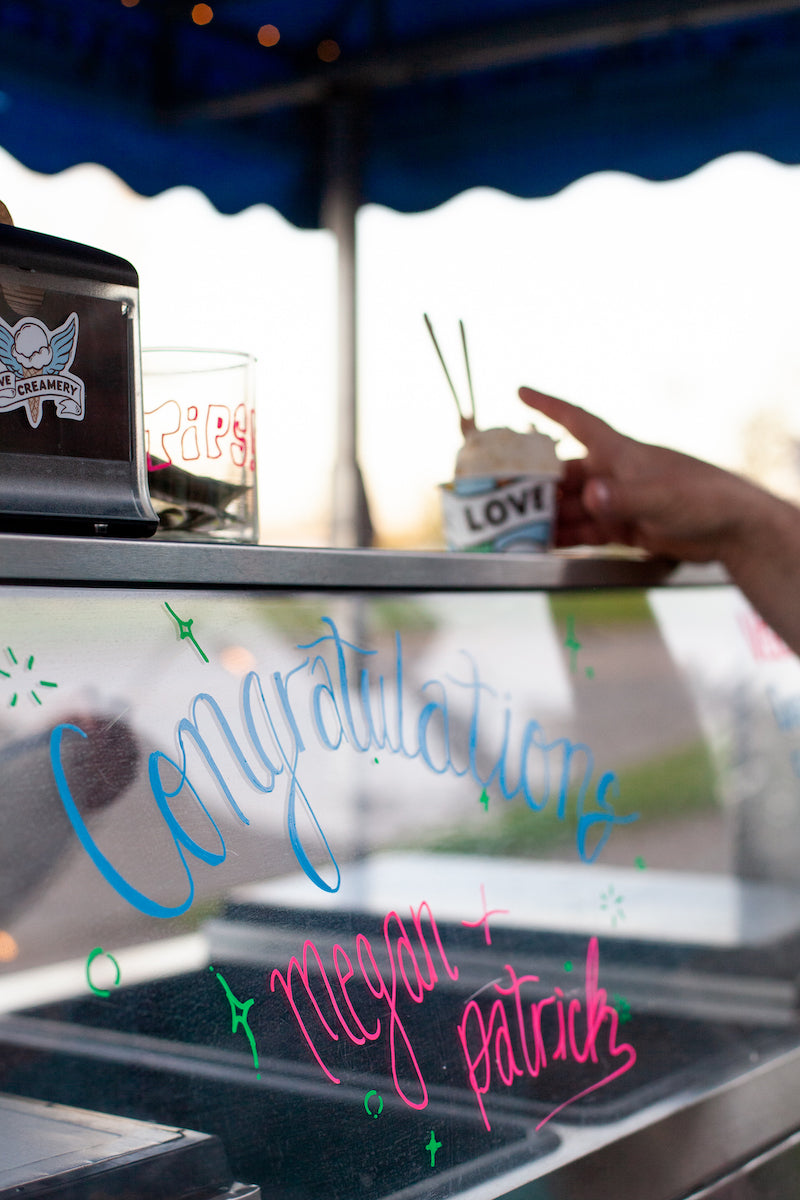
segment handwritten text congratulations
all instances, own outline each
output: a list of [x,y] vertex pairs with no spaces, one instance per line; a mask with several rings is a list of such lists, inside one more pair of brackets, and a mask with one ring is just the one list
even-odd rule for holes
[[[175,731],[179,752],[175,759],[158,750],[148,754],[148,783],[166,830],[178,853],[187,882],[187,897],[175,905],[162,904],[133,886],[97,846],[81,814],[61,762],[64,737],[88,737],[77,725],[60,724],[51,732],[50,752],[53,774],[62,803],[82,845],[106,880],[131,905],[152,917],[169,918],[187,911],[194,897],[194,881],[185,855],[216,866],[227,857],[224,839],[201,796],[197,770],[209,772],[239,822],[250,823],[232,789],[231,778],[241,787],[243,778],[256,793],[272,794],[280,780],[284,794],[288,838],[300,867],[318,888],[335,893],[340,885],[340,871],[301,779],[303,758],[312,742],[334,752],[346,745],[359,754],[376,751],[418,761],[434,775],[470,778],[482,789],[494,785],[506,801],[520,797],[534,813],[554,804],[558,818],[565,821],[572,793],[578,855],[589,863],[597,857],[615,825],[633,822],[638,814],[618,815],[609,799],[620,795],[615,774],[607,771],[595,779],[594,755],[588,746],[562,737],[548,742],[538,721],[528,720],[515,732],[511,704],[502,701],[501,744],[489,769],[478,766],[478,750],[487,753],[487,729],[497,725],[499,694],[482,679],[478,665],[465,650],[461,677],[448,675],[423,682],[413,715],[407,711],[402,640],[396,634],[393,678],[375,677],[361,663],[376,653],[345,641],[333,620],[325,617],[326,634],[297,648],[307,654],[292,670],[272,672],[269,700],[261,676],[253,670],[242,680],[241,711],[246,734],[235,732],[217,700],[207,691],[195,695]],[[170,805],[179,799],[198,805],[215,831],[219,849],[206,849],[183,828]],[[329,863],[320,870],[313,864],[297,821],[298,805],[306,811],[310,829],[318,834]],[[465,726],[450,719],[455,696],[462,707],[466,697],[470,716]],[[227,761],[218,762],[207,740],[212,729],[227,749]]]

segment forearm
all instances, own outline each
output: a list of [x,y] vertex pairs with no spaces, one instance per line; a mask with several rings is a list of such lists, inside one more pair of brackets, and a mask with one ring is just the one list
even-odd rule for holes
[[666,448],[649,445],[624,436],[595,416],[567,402],[524,387],[519,396],[529,406],[563,425],[587,450],[586,458],[567,464],[560,517],[563,545],[582,540],[594,545],[619,539],[655,554],[696,562],[721,561],[734,581],[769,625],[800,656],[800,509],[732,473]]
[[733,534],[723,543],[719,557],[733,580],[770,626],[796,653],[800,655],[800,508],[760,489],[753,489],[750,506]]

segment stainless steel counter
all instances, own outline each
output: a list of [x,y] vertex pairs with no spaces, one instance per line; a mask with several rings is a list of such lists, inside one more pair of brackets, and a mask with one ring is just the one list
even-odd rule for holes
[[161,541],[137,541],[0,535],[0,579],[10,582],[35,582],[125,584],[136,587],[171,583],[206,587],[436,590],[513,590],[713,584],[726,581],[726,574],[715,565],[699,566],[652,560],[555,552],[544,556],[374,550],[338,550]]

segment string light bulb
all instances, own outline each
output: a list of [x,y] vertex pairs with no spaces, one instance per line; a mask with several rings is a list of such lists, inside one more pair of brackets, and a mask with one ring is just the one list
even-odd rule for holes
[[321,61],[330,63],[336,61],[340,55],[341,51],[337,42],[332,39],[324,39],[318,44],[317,51],[317,55]]
[[271,47],[277,44],[280,38],[280,33],[277,27],[271,24],[265,24],[258,29],[257,40],[262,46]]
[[203,3],[198,3],[193,6],[191,13],[191,17],[193,22],[198,25],[207,25],[213,18],[213,11],[210,5]]

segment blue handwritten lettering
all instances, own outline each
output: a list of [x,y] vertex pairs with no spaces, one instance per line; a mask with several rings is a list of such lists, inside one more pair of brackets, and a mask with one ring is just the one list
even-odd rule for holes
[[[309,800],[297,777],[299,754],[306,749],[289,702],[288,681],[291,676],[307,666],[308,659],[286,676],[286,682],[280,681],[279,691],[287,724],[292,735],[293,749],[288,754],[279,737],[258,675],[251,671],[244,680],[242,692],[243,709],[248,732],[263,760],[270,764],[275,774],[287,769],[290,780],[287,796],[287,830],[290,842],[298,863],[311,880],[322,890],[335,893],[339,888],[341,879],[340,870]],[[316,829],[328,855],[330,863],[335,873],[335,883],[328,883],[317,870],[306,852],[297,828],[296,809],[298,797],[304,805],[312,825]],[[251,694],[256,689],[261,702],[261,707],[276,747],[284,764],[280,767],[273,766],[264,751],[253,720]],[[273,678],[278,687],[280,677],[276,672]]]
[[[347,738],[333,688],[333,683],[327,663],[321,655],[317,655],[312,662],[311,671],[312,675],[320,665],[325,673],[326,682],[317,684],[314,689],[312,700],[315,725],[321,741],[327,749],[336,750]],[[327,697],[331,709],[338,723],[338,736],[335,742],[330,739],[322,712],[322,697]]]
[[[331,617],[322,619],[329,632],[298,649],[313,652],[288,671],[271,673],[274,698],[268,702],[260,676],[253,670],[242,680],[241,709],[248,744],[236,734],[217,700],[208,692],[197,693],[176,728],[179,762],[158,751],[149,756],[148,778],[151,791],[182,864],[188,885],[187,899],[174,906],[160,904],[131,885],[96,846],[75,803],[61,763],[61,742],[66,730],[87,737],[77,726],[60,725],[51,734],[51,762],[59,795],[81,843],[107,881],[132,905],[151,916],[168,917],[184,912],[192,903],[194,884],[184,852],[213,866],[225,861],[225,842],[190,776],[186,750],[192,746],[235,817],[247,827],[250,823],[230,775],[262,795],[273,793],[280,778],[285,791],[287,837],[298,864],[315,886],[330,893],[339,890],[340,870],[299,776],[308,741],[297,717],[310,690],[310,731],[319,746],[334,752],[347,743],[358,753],[379,750],[410,760],[418,758],[433,775],[473,779],[483,790],[494,782],[507,802],[521,795],[531,811],[540,812],[554,802],[558,819],[565,822],[570,801],[575,808],[577,852],[585,862],[595,861],[616,825],[630,824],[639,814],[618,815],[611,800],[620,798],[616,775],[606,771],[596,784],[594,808],[587,797],[596,771],[590,746],[561,737],[548,742],[539,723],[529,719],[517,734],[508,696],[502,704],[500,749],[489,770],[478,766],[478,753],[492,743],[488,725],[497,723],[498,695],[481,677],[478,665],[466,651],[467,677],[430,678],[422,686],[416,722],[407,721],[416,734],[416,746],[408,742],[403,703],[403,648],[399,633],[395,639],[394,679],[396,738],[390,739],[384,676],[362,665],[377,653],[345,640]],[[185,791],[209,819],[219,842],[219,850],[206,850],[186,833],[169,805]],[[451,715],[452,687],[471,705],[466,732],[459,741]],[[314,863],[305,843],[309,832],[326,857],[324,868]],[[305,814],[305,836],[298,824],[298,805]],[[164,771],[175,772],[174,786],[166,786]],[[228,763],[220,759],[219,742],[229,757]],[[534,794],[534,771],[542,794]]]
[[[183,770],[164,755],[156,752],[150,755],[149,776],[154,797],[171,833],[189,883],[189,890],[186,900],[175,906],[162,905],[138,890],[125,879],[96,845],[74,801],[61,761],[61,745],[65,731],[71,731],[86,739],[88,735],[76,725],[62,724],[52,730],[50,741],[50,755],[53,774],[61,801],[81,843],[100,872],[117,892],[134,907],[150,916],[165,918],[176,916],[188,910],[194,898],[194,883],[181,847],[185,847],[193,855],[214,866],[225,859],[225,845],[220,831],[185,775],[185,762]],[[221,849],[217,852],[206,850],[193,840],[178,823],[168,806],[167,799],[178,795],[185,783],[211,823],[218,837]],[[179,774],[178,788],[166,792],[160,778],[160,761],[168,762]]]
[[342,703],[350,734],[350,739],[357,750],[364,752],[370,748],[372,733],[368,730],[367,742],[363,743],[359,740],[354,723],[350,695],[350,689],[344,652],[345,648],[349,649],[360,655],[367,656],[374,655],[375,651],[361,648],[343,640],[333,620],[324,616],[321,621],[331,629],[330,635],[326,635],[309,644],[299,646],[300,649],[312,649],[319,645],[332,640],[335,647]]
[[794,695],[787,697],[780,697],[774,687],[767,687],[767,694],[777,726],[784,732],[789,732],[800,728],[800,695]]

